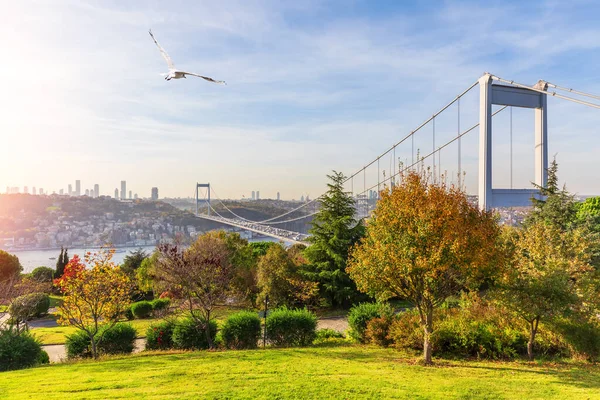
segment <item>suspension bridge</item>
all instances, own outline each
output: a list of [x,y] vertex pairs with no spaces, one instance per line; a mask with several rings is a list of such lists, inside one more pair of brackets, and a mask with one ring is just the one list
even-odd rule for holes
[[[533,136],[534,168],[533,183],[539,186],[547,185],[548,151],[548,97],[555,98],[600,110],[599,96],[541,80],[530,86],[486,73],[397,142],[348,177],[343,184],[355,200],[356,219],[367,218],[374,208],[382,190],[393,188],[406,172],[418,168],[429,168],[435,181],[440,180],[463,188],[467,186],[466,178],[478,177],[472,186],[476,186],[477,200],[480,208],[485,210],[529,205],[532,197],[540,196],[536,189],[513,187],[513,109],[533,110],[534,122]],[[195,192],[197,217],[293,243],[307,244],[308,235],[281,228],[287,224],[312,218],[318,210],[318,197],[280,215],[260,221],[254,221],[238,215],[217,197],[209,184],[197,184]],[[499,113],[508,114],[508,121],[503,124],[504,129],[508,124],[509,142],[509,184],[504,187],[496,187],[492,184],[493,160],[493,121]],[[225,217],[215,210],[211,202],[211,192],[213,200],[218,202],[232,217]],[[478,148],[477,157],[465,156],[464,150],[465,142],[471,149],[474,145]],[[199,189],[206,189],[206,194],[200,199]],[[479,131],[478,137],[471,132]]]

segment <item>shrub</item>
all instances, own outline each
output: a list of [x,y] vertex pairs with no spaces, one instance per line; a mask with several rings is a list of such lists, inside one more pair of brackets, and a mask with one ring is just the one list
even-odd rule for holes
[[397,315],[392,321],[389,331],[389,335],[390,339],[398,349],[406,349],[423,350],[423,330],[420,325],[419,313],[414,309],[410,309]]
[[333,342],[337,341],[341,339],[345,339],[345,335],[343,333],[333,329],[327,328],[323,328],[325,329],[320,329],[316,331],[316,337],[313,343],[316,344],[320,344],[329,342]]
[[374,318],[380,318],[384,316],[389,316],[393,315],[393,309],[388,304],[376,303],[361,303],[351,308],[348,317],[348,322],[351,329],[350,334],[351,338],[360,343],[366,343],[367,340],[365,334],[368,321]]
[[154,311],[167,309],[170,305],[170,299],[166,298],[161,298],[163,299],[156,299],[152,301],[151,300],[152,310]]
[[134,303],[131,306],[131,310],[136,319],[141,319],[150,317],[151,314],[153,309],[152,303],[148,301],[142,301]]
[[0,330],[0,371],[4,371],[20,369],[31,367],[39,364],[42,360],[42,350],[39,341],[27,332],[19,332],[13,328]]
[[243,311],[232,315],[227,319],[221,328],[221,335],[225,347],[229,349],[253,349],[257,347],[259,339],[261,335],[261,322],[256,312]]
[[8,311],[14,321],[26,321],[30,319],[40,317],[48,313],[50,305],[50,299],[48,295],[44,293],[33,293],[17,297],[10,306]]
[[34,269],[31,273],[31,278],[36,281],[45,283],[52,282],[55,273],[54,269],[48,267],[42,266]]
[[379,318],[373,318],[367,322],[367,327],[365,331],[365,339],[369,342],[376,345],[384,347],[388,347],[392,342],[389,335],[389,332],[392,321],[392,318],[388,316],[384,316]]
[[170,349],[174,347],[173,339],[172,338],[175,325],[175,322],[171,321],[164,321],[157,324],[154,324],[149,327],[146,332],[146,350],[163,350]]
[[125,318],[130,321],[135,319],[135,317],[132,311],[131,306],[127,306],[129,307],[126,307],[123,313]]
[[[209,349],[209,345],[207,340],[204,325],[206,324],[196,322],[193,318],[188,318],[178,322],[175,326],[173,330],[172,340],[175,348],[193,350]],[[209,323],[209,330],[211,338],[214,340],[217,332],[217,324],[213,319]]]
[[37,359],[37,363],[42,365],[44,364],[48,364],[50,363],[50,359],[48,354],[46,351],[42,350],[41,351]]
[[[97,336],[99,340],[97,347],[99,354],[128,354],[132,353],[137,332],[130,324],[119,323],[110,328],[106,327],[101,327]],[[91,346],[91,342],[89,336],[83,331],[80,330],[75,333],[66,337],[65,345],[68,358],[85,358],[92,357]]]
[[305,309],[294,309],[281,308],[275,310],[267,317],[266,322],[267,336],[273,346],[280,346],[284,347],[291,346],[306,346],[312,344],[316,336],[316,331],[317,319],[315,314]]

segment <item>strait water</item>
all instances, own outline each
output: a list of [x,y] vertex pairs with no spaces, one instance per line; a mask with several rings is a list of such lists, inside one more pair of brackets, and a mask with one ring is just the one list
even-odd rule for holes
[[[37,267],[44,266],[55,268],[57,259],[60,254],[60,250],[27,250],[25,251],[9,251],[9,253],[16,255],[23,267],[23,272],[28,273]],[[117,252],[113,255],[113,260],[116,264],[120,264],[129,253],[138,249],[140,247],[123,247],[117,249]],[[71,258],[76,254],[83,258],[83,257],[87,251],[95,252],[97,248],[84,249],[78,248],[70,249],[69,247],[68,252],[69,258]],[[264,241],[279,241],[276,239],[268,237],[250,239],[249,242]],[[152,253],[156,246],[141,246],[148,253]]]

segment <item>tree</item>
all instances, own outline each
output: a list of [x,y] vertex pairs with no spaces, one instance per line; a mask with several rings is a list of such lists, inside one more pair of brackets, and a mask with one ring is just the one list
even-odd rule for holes
[[55,278],[59,279],[60,278],[61,278],[69,261],[68,250],[61,247],[61,252],[57,260]]
[[539,221],[544,221],[544,223],[553,225],[562,231],[568,230],[576,219],[577,209],[574,197],[567,190],[565,185],[561,190],[558,184],[558,164],[555,158],[547,170],[548,177],[546,186],[540,186],[534,183],[534,187],[538,189],[542,197],[541,199],[532,198],[533,209],[524,222],[525,225]]
[[424,364],[432,364],[431,336],[433,332],[434,310],[442,304],[449,296],[456,295],[465,288],[474,287],[491,273],[493,264],[502,262],[501,253],[498,248],[499,228],[491,213],[480,210],[469,202],[464,192],[443,182],[430,183],[431,174],[427,171],[416,172],[412,171],[402,176],[401,182],[390,190],[381,191],[381,197],[367,225],[366,236],[352,251],[347,271],[360,290],[370,294],[383,301],[393,297],[398,297],[408,300],[417,308],[424,333]]
[[[129,298],[132,287],[129,277],[116,265],[111,260],[114,251],[93,254],[87,252],[85,260],[91,266],[88,270],[76,255],[66,267],[63,276],[55,281],[64,295],[60,311],[59,323],[66,325],[73,325],[85,333],[90,338],[92,357],[98,358],[98,345],[102,340],[104,336],[117,322],[119,317],[129,305]],[[105,328],[101,329],[101,323]]]
[[233,274],[233,268],[231,262],[231,252],[224,239],[213,233],[207,233],[199,237],[189,248],[184,250],[179,245],[165,244],[159,246],[160,255],[157,273],[161,280],[167,284],[173,291],[178,291],[187,302],[191,318],[204,330],[210,348],[215,348],[210,333],[210,323],[215,306],[225,301],[229,292]]
[[572,310],[583,300],[579,295],[585,292],[589,296],[597,298],[599,293],[589,293],[588,278],[594,274],[594,268],[590,265],[591,251],[590,237],[585,229],[579,228],[561,231],[559,226],[549,224],[540,219],[519,230],[508,228],[506,234],[511,254],[509,267],[505,269],[498,283],[498,298],[504,305],[513,310],[527,322],[529,333],[529,339],[527,349],[529,359],[534,360],[534,344],[540,321],[560,316]]
[[10,280],[21,273],[23,268],[22,267],[17,256],[7,253],[6,251],[0,250],[0,282]]
[[268,296],[271,304],[275,306],[290,306],[305,305],[315,298],[318,292],[318,287],[316,282],[307,281],[300,275],[298,267],[289,253],[282,244],[277,243],[269,247],[265,255],[261,257],[258,263],[257,284],[260,291],[259,296],[259,303],[263,301]]
[[307,276],[318,283],[321,294],[332,305],[338,305],[347,306],[356,300],[358,293],[355,283],[351,280],[346,272],[346,266],[349,250],[364,234],[364,227],[362,222],[355,219],[355,203],[350,193],[344,191],[343,184],[346,178],[342,173],[334,171],[328,178],[332,181],[328,185],[328,191],[320,200],[320,209],[313,219],[311,228],[308,232],[312,235],[309,239],[312,245],[305,250],[304,254],[310,264]]
[[148,253],[142,248],[138,248],[138,249],[129,253],[124,259],[122,265],[121,263],[121,268],[127,275],[131,277],[135,277],[135,273],[137,269],[141,266],[143,261],[148,257]]

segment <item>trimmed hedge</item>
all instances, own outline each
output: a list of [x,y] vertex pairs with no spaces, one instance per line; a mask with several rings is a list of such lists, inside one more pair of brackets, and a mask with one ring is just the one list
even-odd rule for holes
[[349,333],[352,339],[360,343],[366,343],[367,339],[366,335],[367,325],[370,320],[375,318],[390,317],[393,315],[393,310],[390,305],[382,303],[360,303],[350,309],[348,316],[348,323],[351,329]]
[[[109,329],[105,326],[101,327],[97,337],[103,337],[97,345],[98,354],[129,354],[133,352],[135,339],[137,335],[137,330],[130,325],[125,323],[119,323]],[[65,345],[68,358],[85,358],[92,357],[91,346],[91,341],[89,337],[85,332],[80,330],[73,334],[67,336]]]
[[10,306],[8,311],[14,321],[26,321],[33,318],[38,318],[47,314],[50,306],[50,298],[48,294],[44,293],[33,293],[17,297]]
[[258,341],[261,336],[261,322],[256,312],[243,311],[232,315],[227,319],[221,328],[221,336],[225,347],[229,349],[255,349],[258,345]]
[[171,301],[167,298],[163,298],[161,299],[155,299],[151,301],[152,310],[153,312],[167,310],[170,305]]
[[0,330],[0,371],[5,371],[21,369],[31,367],[41,363],[45,361],[42,348],[39,341],[28,332],[19,332],[13,328]]
[[172,338],[175,326],[175,322],[171,321],[163,321],[163,322],[156,324],[151,325],[146,332],[146,344],[145,346],[146,350],[165,350],[173,348],[174,346]]
[[134,303],[131,306],[131,310],[136,319],[142,319],[150,317],[153,309],[152,303],[148,301],[142,301]]
[[[190,350],[201,350],[208,349],[209,347],[205,331],[204,323],[199,323],[191,318],[187,318],[178,322],[173,329],[172,341],[175,348]],[[209,331],[214,344],[217,330],[217,325],[216,321],[212,320],[209,323]]]
[[312,344],[316,337],[316,333],[317,319],[315,314],[305,309],[288,309],[284,307],[274,310],[271,314],[267,316],[266,322],[267,336],[271,344],[278,347],[305,346]]

